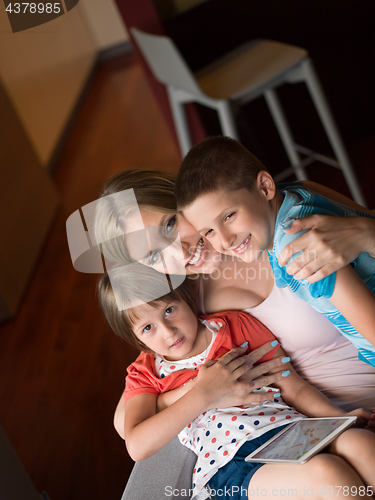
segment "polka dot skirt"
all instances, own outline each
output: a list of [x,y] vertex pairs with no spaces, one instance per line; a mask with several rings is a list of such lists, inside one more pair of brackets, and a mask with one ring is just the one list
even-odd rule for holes
[[[194,496],[200,493],[199,499],[206,497],[204,487],[217,470],[231,460],[242,444],[248,440],[256,438],[270,430],[303,417],[303,415],[288,407],[280,397],[272,401],[259,405],[235,407],[224,409],[209,410],[200,415],[179,434],[179,438],[182,443],[196,453],[198,457],[193,473],[193,480]],[[202,322],[213,332],[212,341],[204,352],[191,358],[170,362],[155,354],[155,365],[159,376],[163,377],[178,370],[187,369],[196,369],[204,363],[215,339],[217,332],[222,325],[217,322]],[[276,388],[264,387],[257,391],[264,393],[271,392],[276,392]]]

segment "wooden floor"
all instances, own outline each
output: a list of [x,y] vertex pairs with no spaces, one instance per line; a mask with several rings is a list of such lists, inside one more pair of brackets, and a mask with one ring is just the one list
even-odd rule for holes
[[112,416],[124,385],[125,368],[136,354],[109,330],[102,319],[95,296],[96,275],[79,273],[73,269],[67,243],[65,224],[68,217],[77,209],[98,197],[104,182],[110,175],[126,167],[150,167],[177,170],[179,162],[178,152],[171,140],[139,66],[130,57],[109,63],[101,68],[75,124],[54,176],[62,203],[20,311],[15,320],[0,326],[0,421],[38,490],[45,490],[52,500],[93,500],[120,499],[133,463],[127,455],[124,444],[112,427]]
[[[169,135],[140,68],[131,56],[102,65],[74,126],[54,175],[62,203],[17,318],[0,327],[0,421],[38,490],[45,490],[53,500],[115,500],[120,498],[132,465],[124,446],[112,427],[112,416],[123,387],[126,366],[136,354],[111,333],[104,323],[95,298],[96,275],[82,274],[73,269],[67,245],[65,223],[70,214],[99,196],[104,181],[112,174],[126,167],[149,167],[178,171],[179,155]],[[362,142],[348,145],[350,151],[356,158],[356,166],[370,206],[375,207],[372,167],[375,150],[373,138],[363,138]],[[325,168],[319,182],[332,186],[332,176],[327,177]]]

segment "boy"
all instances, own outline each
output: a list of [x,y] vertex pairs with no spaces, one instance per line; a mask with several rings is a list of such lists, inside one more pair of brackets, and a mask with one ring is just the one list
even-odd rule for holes
[[348,266],[316,283],[299,281],[285,271],[287,266],[281,267],[277,259],[284,247],[303,233],[289,235],[284,232],[294,220],[314,213],[350,217],[369,215],[322,197],[303,187],[290,188],[286,191],[279,191],[270,175],[259,160],[236,141],[227,137],[214,137],[205,140],[193,147],[184,159],[177,178],[176,193],[179,208],[190,223],[221,253],[233,255],[246,262],[254,262],[264,251],[268,252],[278,288],[289,286],[295,294],[325,316],[357,347],[360,359],[375,367],[375,297],[372,293],[375,289],[375,260],[368,254],[361,254],[354,262],[354,270]]

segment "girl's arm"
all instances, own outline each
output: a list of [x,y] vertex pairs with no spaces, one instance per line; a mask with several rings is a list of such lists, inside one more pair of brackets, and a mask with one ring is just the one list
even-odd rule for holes
[[[308,279],[311,283],[316,282],[347,265],[357,257],[360,253],[365,252],[375,255],[375,219],[363,217],[348,218],[314,215],[294,222],[291,229],[286,232],[292,234],[305,229],[311,229],[283,249],[279,257],[280,265],[285,266],[293,254],[305,250],[302,254],[295,259],[287,268],[288,274],[294,274],[297,279]],[[304,181],[304,186],[326,197],[343,204],[370,214],[374,213],[357,204],[352,200],[328,188],[309,181]]]
[[192,391],[161,413],[156,413],[156,396],[148,394],[142,394],[135,396],[126,402],[125,407],[125,440],[127,449],[129,454],[134,461],[141,461],[153,455],[167,444],[187,425],[198,415],[202,412],[207,403],[206,395],[200,391]]
[[124,427],[125,421],[125,402],[124,398],[122,394],[116,408],[113,420],[113,424],[116,431],[122,439],[125,439],[125,431]]
[[193,388],[172,405],[161,412],[156,414],[156,396],[148,394],[142,394],[135,396],[126,402],[125,409],[125,440],[129,454],[135,462],[143,460],[151,456],[162,448],[169,442],[187,425],[201,413],[205,411],[213,402],[219,400],[230,392],[246,387],[246,383],[238,381],[249,369],[246,356],[238,357],[243,352],[243,348],[236,348],[228,352],[217,361],[208,361],[200,368],[197,378],[197,382]]

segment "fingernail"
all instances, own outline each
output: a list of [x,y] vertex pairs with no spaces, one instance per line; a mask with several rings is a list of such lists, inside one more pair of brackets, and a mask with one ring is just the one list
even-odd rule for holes
[[281,224],[279,224],[282,229],[286,230],[290,229],[292,225],[295,220],[295,219],[288,217],[284,219],[285,220],[279,223]]
[[247,341],[243,343],[240,347],[244,347],[248,345],[248,341]]
[[273,347],[277,346],[278,345],[278,341],[276,340],[272,342],[271,345]]
[[286,377],[290,375],[291,372],[288,370],[289,371],[285,371],[282,373],[282,377]]
[[282,363],[286,363],[290,361],[290,357],[285,357],[281,359]]
[[282,395],[280,393],[277,393],[273,394],[273,396],[274,398],[279,397]]

